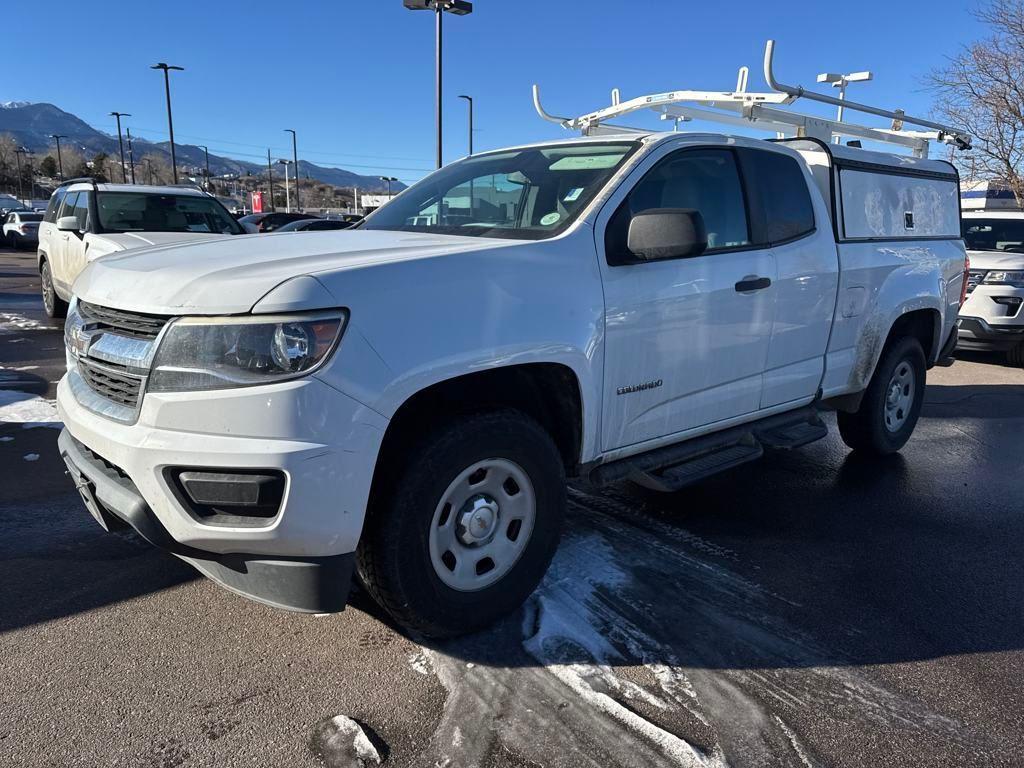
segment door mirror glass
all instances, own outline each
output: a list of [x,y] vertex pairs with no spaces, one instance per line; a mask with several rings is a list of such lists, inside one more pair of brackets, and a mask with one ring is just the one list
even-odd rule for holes
[[61,231],[65,231],[78,232],[80,228],[79,226],[78,217],[71,215],[72,216],[65,215],[67,216],[61,216],[57,221],[57,228]]
[[671,208],[641,210],[631,218],[629,227],[627,247],[635,256],[647,260],[688,257],[702,254],[708,248],[708,238],[703,218],[700,212],[693,209]]

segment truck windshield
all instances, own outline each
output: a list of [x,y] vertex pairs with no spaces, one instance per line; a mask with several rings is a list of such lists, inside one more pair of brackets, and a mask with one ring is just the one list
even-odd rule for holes
[[635,142],[563,144],[492,153],[471,157],[446,167],[410,188],[369,216],[359,228],[374,230],[393,230],[521,239],[542,239],[564,231],[640,144]]
[[244,230],[218,201],[211,197],[196,195],[158,194],[138,192],[101,192],[97,192],[97,210],[101,231],[110,233],[139,231],[154,232],[187,232],[233,234],[243,234]]
[[973,250],[1000,251],[1018,253],[1024,253],[1024,219],[981,219],[971,218],[963,221],[963,235],[967,250]]

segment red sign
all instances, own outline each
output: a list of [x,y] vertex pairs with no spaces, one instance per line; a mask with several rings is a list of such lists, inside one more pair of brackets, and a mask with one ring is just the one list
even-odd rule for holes
[[263,193],[258,191],[253,191],[251,194],[251,209],[253,213],[259,213],[263,212]]

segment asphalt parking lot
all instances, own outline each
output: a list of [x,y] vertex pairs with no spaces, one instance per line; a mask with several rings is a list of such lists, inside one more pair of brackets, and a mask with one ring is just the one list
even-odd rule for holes
[[916,435],[903,453],[879,464],[850,456],[836,435],[798,451],[778,453],[676,495],[642,497],[623,487],[598,492],[573,487],[566,535],[550,573],[521,612],[482,634],[444,644],[425,644],[399,633],[358,590],[344,614],[318,617],[284,613],[243,600],[198,577],[188,566],[125,533],[105,534],[82,507],[56,452],[54,388],[64,366],[61,330],[42,313],[33,255],[0,250],[0,764],[20,766],[355,766],[332,718],[343,714],[361,723],[388,766],[1007,766],[1024,762],[1024,371],[978,355],[930,373],[926,404]]

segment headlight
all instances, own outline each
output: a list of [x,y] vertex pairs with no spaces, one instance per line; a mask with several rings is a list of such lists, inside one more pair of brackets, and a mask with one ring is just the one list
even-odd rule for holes
[[291,316],[257,316],[212,318],[188,317],[176,320],[167,327],[156,354],[147,389],[151,391],[189,391],[217,389],[273,383],[308,374],[323,364],[336,346],[348,316],[344,311]]
[[1008,285],[1016,287],[1024,287],[1024,271],[989,271],[983,280],[983,284],[989,284]]

